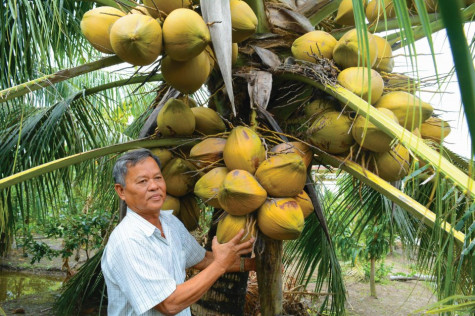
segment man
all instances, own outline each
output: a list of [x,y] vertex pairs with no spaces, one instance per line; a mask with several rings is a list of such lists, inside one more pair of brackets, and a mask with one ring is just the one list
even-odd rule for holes
[[[120,199],[124,200],[128,207],[126,216],[113,231],[105,248],[101,264],[108,291],[108,315],[191,315],[189,306],[198,300],[224,272],[233,272],[254,270],[255,265],[253,259],[240,260],[240,256],[251,252],[254,239],[240,244],[244,231],[239,232],[229,243],[219,244],[215,237],[212,243],[212,252],[206,252],[189,233],[180,221],[169,211],[160,210],[166,196],[166,185],[160,170],[160,160],[147,149],[139,149],[125,154],[118,159],[113,170],[116,191]],[[193,267],[202,271],[185,282],[185,268]]]

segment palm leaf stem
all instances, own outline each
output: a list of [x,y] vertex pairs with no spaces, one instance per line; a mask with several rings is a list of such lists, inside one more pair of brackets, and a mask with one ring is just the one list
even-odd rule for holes
[[[313,26],[315,26],[325,19],[337,10],[339,6],[340,2],[341,1],[332,1],[329,3],[321,8],[313,14],[308,17],[308,19]],[[341,37],[344,33],[345,32],[341,32],[342,34],[338,37]]]
[[149,82],[162,81],[164,77],[160,74],[156,74],[158,75],[148,76],[150,75],[136,76],[131,78],[123,79],[115,81],[88,89],[85,89],[84,94],[86,96],[98,93],[102,91],[110,89],[127,85],[140,83]]
[[59,71],[55,73],[47,75],[13,87],[0,91],[0,103],[16,98],[36,90],[42,89],[42,88],[54,85],[56,83],[64,81],[78,76],[84,74],[110,66],[119,64],[123,62],[120,58],[115,55],[113,56],[109,56],[93,62],[88,63],[75,67]]
[[167,146],[179,146],[185,144],[193,144],[197,140],[189,138],[179,138],[153,139],[146,138],[104,147],[73,155],[52,161],[6,177],[0,180],[0,189],[4,189],[11,186],[58,169],[70,166],[88,160],[93,159],[107,155],[121,152],[136,148],[149,148]]
[[245,0],[245,1],[252,9],[256,15],[258,19],[257,33],[260,34],[264,33],[268,33],[270,30],[269,21],[268,23],[264,0]]
[[474,180],[448,161],[447,159],[424,143],[422,139],[412,133],[393,121],[362,99],[353,93],[339,85],[332,86],[327,84],[323,84],[305,76],[299,74],[287,72],[281,75],[285,78],[304,82],[330,94],[349,107],[367,119],[385,133],[390,136],[399,140],[404,146],[412,151],[416,156],[421,158],[437,168],[442,174],[453,181],[455,185],[459,187],[464,194],[469,194],[475,198],[475,189]]
[[344,170],[382,194],[430,227],[434,227],[436,224],[440,224],[441,228],[451,235],[452,233],[459,243],[463,244],[465,240],[465,234],[454,229],[451,224],[437,219],[437,215],[386,181],[354,162],[349,160],[343,160],[334,156],[332,156],[323,152],[319,152],[319,157],[321,158],[322,162]]
[[[459,85],[464,110],[467,120],[472,141],[472,155],[475,151],[475,91],[473,88],[475,85],[475,70],[473,64],[473,60],[468,45],[464,45],[467,41],[463,27],[462,21],[463,19],[460,10],[461,1],[450,1],[444,0],[439,2],[442,18],[445,25],[450,44],[451,49]],[[475,5],[471,5],[468,9],[475,11]]]

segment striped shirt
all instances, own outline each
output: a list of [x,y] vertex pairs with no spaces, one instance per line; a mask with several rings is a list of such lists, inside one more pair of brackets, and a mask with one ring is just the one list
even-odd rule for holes
[[[189,233],[180,221],[169,211],[160,211],[160,219],[166,239],[162,237],[160,230],[129,208],[125,217],[113,231],[104,250],[101,262],[102,271],[107,285],[108,303],[108,315],[126,316],[133,315],[163,315],[152,308],[174,293],[177,285],[185,281],[185,269],[195,265],[203,260],[206,252]],[[191,315],[190,308],[187,308],[176,315]]]

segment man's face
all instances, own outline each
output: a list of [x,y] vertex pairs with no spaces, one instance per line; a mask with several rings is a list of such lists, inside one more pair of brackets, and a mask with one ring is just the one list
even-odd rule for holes
[[125,179],[125,187],[119,184],[115,184],[115,189],[121,199],[125,201],[128,207],[140,215],[155,214],[159,211],[166,197],[166,184],[156,161],[151,157],[147,157],[147,158],[139,162],[134,166],[129,166]]

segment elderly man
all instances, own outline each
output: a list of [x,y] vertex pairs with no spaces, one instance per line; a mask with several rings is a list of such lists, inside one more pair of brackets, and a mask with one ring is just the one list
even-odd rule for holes
[[[234,272],[254,269],[254,259],[240,260],[240,256],[251,252],[254,239],[243,243],[239,242],[245,232],[239,232],[229,243],[219,244],[215,238],[212,243],[212,252],[206,252],[189,233],[180,221],[169,211],[160,210],[166,196],[166,185],[161,172],[160,160],[147,149],[139,149],[125,154],[117,160],[113,171],[116,193],[128,206],[127,215],[113,231],[105,248],[101,264],[108,291],[108,315],[191,315],[189,306],[198,300],[224,272]],[[185,268],[193,267],[202,271],[185,282]]]

